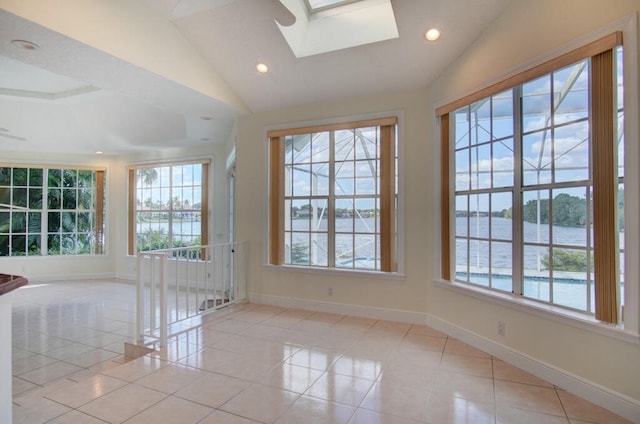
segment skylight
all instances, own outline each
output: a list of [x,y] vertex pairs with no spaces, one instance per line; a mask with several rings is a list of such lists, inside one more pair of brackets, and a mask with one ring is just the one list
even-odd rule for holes
[[300,58],[392,39],[399,37],[391,0],[279,0],[295,17],[295,23],[289,26],[277,25],[296,57]]
[[305,0],[307,7],[311,13],[313,13],[328,9],[337,7],[351,3],[357,2],[361,0]]

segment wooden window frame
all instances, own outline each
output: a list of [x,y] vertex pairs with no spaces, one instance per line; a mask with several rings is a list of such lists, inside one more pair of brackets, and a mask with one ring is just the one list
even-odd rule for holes
[[[268,264],[273,265],[285,265],[284,244],[284,163],[285,137],[287,136],[371,127],[380,127],[380,133],[380,269],[374,272],[392,273],[397,271],[396,244],[397,233],[396,224],[396,128],[398,121],[397,117],[382,118],[324,125],[319,125],[273,130],[267,133],[269,145],[269,226]],[[325,269],[344,270],[337,267],[321,267]],[[357,267],[355,270],[366,271]]]
[[451,239],[453,237],[451,223],[452,175],[450,129],[450,113],[470,104],[512,88],[585,59],[591,59],[592,78],[590,84],[591,129],[593,197],[594,265],[596,302],[595,318],[600,321],[616,324],[621,321],[619,309],[620,299],[618,275],[619,265],[619,257],[616,200],[618,185],[617,169],[614,161],[616,154],[614,116],[616,112],[614,85],[609,83],[613,80],[613,49],[623,44],[622,32],[618,31],[482,89],[440,107],[436,108],[436,117],[440,119],[441,167],[441,278],[451,281],[455,273],[453,269]]
[[202,165],[201,198],[201,207],[200,236],[202,245],[209,245],[209,188],[210,160],[194,160],[192,161],[183,161],[160,163],[155,163],[132,165],[127,168],[128,189],[127,196],[127,224],[127,252],[129,256],[134,256],[137,254],[136,237],[136,193],[137,187],[135,175],[137,170],[158,167],[170,167],[184,165],[191,165],[198,164]]

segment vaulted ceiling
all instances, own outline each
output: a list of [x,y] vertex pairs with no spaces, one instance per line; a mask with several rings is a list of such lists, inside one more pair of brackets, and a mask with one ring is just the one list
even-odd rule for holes
[[[316,15],[302,16],[299,7],[305,0],[65,0],[39,3],[37,7],[20,0],[0,0],[0,150],[51,152],[124,154],[134,152],[226,142],[238,115],[380,93],[419,89],[429,85],[451,62],[455,60],[504,9],[511,0],[364,0]],[[340,42],[360,39],[365,30],[350,13],[358,4],[359,13],[373,13],[369,6],[383,9],[388,2],[397,31],[395,37],[343,48]],[[315,31],[316,41],[308,35],[306,55],[294,50],[297,42],[284,38],[288,27],[291,33],[301,28]],[[443,34],[436,43],[424,40],[424,30],[436,26]],[[270,72],[261,75],[255,68],[257,62],[266,62]],[[338,50],[315,53],[313,49],[327,43]],[[330,18],[343,27],[318,26]],[[30,49],[15,39],[35,43],[38,48]]]

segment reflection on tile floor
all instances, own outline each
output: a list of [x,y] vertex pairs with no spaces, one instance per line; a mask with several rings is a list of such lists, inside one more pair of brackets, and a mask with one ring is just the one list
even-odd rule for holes
[[124,340],[133,340],[135,329],[135,285],[117,280],[90,281],[32,284],[16,291],[13,296],[13,377],[14,423],[124,423],[303,423],[398,424],[421,423],[565,423],[623,423],[628,421],[427,326],[392,322],[245,303],[206,316],[198,326],[171,339],[169,347],[129,362],[123,358]]

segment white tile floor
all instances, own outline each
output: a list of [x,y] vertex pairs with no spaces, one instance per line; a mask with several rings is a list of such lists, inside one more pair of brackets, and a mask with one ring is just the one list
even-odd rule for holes
[[129,362],[123,358],[123,341],[133,339],[135,316],[135,288],[128,282],[104,280],[30,285],[13,293],[13,361],[14,423],[192,423],[212,424],[291,423],[409,424],[414,423],[565,423],[623,423],[628,421],[435,330],[425,326],[250,304],[230,308],[206,316],[200,325],[173,338],[168,348]]

